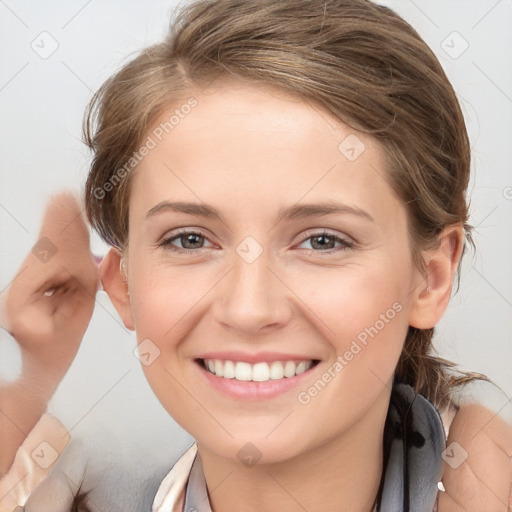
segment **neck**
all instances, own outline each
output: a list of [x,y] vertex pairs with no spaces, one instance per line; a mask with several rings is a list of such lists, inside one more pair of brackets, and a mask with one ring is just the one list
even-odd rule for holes
[[280,512],[284,510],[291,512],[300,512],[318,510],[325,512],[372,512],[382,475],[383,453],[383,431],[389,403],[389,392],[385,387],[383,392],[363,417],[348,430],[290,459],[270,464],[257,464],[251,467],[246,467],[236,460],[226,459],[200,445],[198,447],[201,458],[211,506],[213,512],[226,512],[234,510],[241,512]]

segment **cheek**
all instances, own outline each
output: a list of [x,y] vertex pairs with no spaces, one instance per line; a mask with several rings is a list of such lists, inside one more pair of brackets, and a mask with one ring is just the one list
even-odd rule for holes
[[[181,371],[181,364],[179,347],[182,340],[186,339],[193,328],[189,315],[193,316],[194,306],[205,292],[199,289],[199,283],[186,276],[187,272],[176,271],[172,272],[161,267],[147,263],[136,268],[133,264],[134,276],[130,293],[130,302],[139,348],[139,356],[146,379],[165,409],[170,412],[174,419],[185,428],[189,426],[187,420],[190,414],[195,414],[194,405],[184,387],[185,380]],[[144,354],[148,354],[145,360]]]
[[[394,266],[381,263],[380,265],[339,269],[318,276],[310,282],[307,279],[301,292],[303,296],[308,297],[308,307],[319,315],[315,325],[320,329],[331,348],[332,356],[331,373],[337,375],[343,374],[343,379],[338,379],[342,393],[348,390],[359,389],[372,389],[371,383],[388,383],[393,374],[402,349],[408,328],[408,296],[410,275],[407,266],[403,265],[401,271]],[[357,395],[347,395],[346,400],[350,401]]]
[[206,291],[205,287],[211,278],[198,271],[192,273],[186,269],[174,268],[167,268],[163,265],[153,264],[147,260],[139,265],[133,265],[133,278],[131,282],[130,297],[130,304],[135,323],[138,339],[146,337],[153,337],[157,340],[172,338],[171,331],[174,335],[174,327],[187,323],[187,314],[200,300]]
[[325,324],[326,329],[335,346],[341,343],[339,348],[343,348],[343,342],[350,338],[355,338],[367,328],[375,326],[379,332],[407,322],[406,315],[402,314],[407,308],[409,275],[397,270],[356,266],[352,268],[333,269],[310,277],[303,277],[301,284],[296,283],[295,289],[301,289],[301,296],[307,297],[307,304]]
[[[391,382],[408,329],[406,307],[408,288],[404,273],[392,272],[382,272],[382,268],[365,267],[344,272],[336,271],[314,280],[314,284],[303,288],[302,292],[308,297],[308,307],[319,314],[315,327],[322,332],[331,349],[331,358],[324,366],[322,374],[309,388],[300,389],[297,398],[308,418],[312,418],[310,426],[320,430],[327,436],[346,428],[366,412]],[[327,418],[321,425],[313,418]]]

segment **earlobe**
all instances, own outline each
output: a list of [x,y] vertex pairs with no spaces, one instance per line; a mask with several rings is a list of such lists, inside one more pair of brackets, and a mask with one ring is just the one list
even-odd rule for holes
[[462,226],[458,224],[446,228],[439,236],[439,244],[437,248],[425,251],[423,255],[426,262],[426,273],[413,291],[413,298],[409,315],[409,324],[419,329],[429,329],[434,327],[441,319],[448,305],[450,299],[454,277],[461,257],[464,244],[464,231]]
[[123,258],[119,250],[112,248],[103,259],[100,265],[100,273],[102,285],[120,316],[127,329],[134,330],[134,323],[131,309],[127,278],[126,269]]

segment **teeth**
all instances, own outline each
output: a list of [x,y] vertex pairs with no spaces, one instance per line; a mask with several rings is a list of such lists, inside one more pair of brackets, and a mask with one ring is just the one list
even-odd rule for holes
[[303,373],[313,365],[313,360],[296,362],[294,361],[275,361],[271,363],[261,362],[253,365],[245,362],[234,362],[229,360],[205,359],[203,362],[205,369],[216,376],[241,381],[251,381],[262,382],[270,380],[279,380],[285,378],[290,378],[296,375]]
[[218,360],[215,360],[214,369],[216,375],[220,377],[224,376],[223,375],[223,365],[222,361]]
[[223,377],[226,378],[235,378],[236,373],[235,370],[235,366],[233,362],[231,361],[225,361],[224,366],[223,373]]
[[252,370],[252,381],[259,381],[261,382],[270,380],[270,369],[267,363],[263,362],[253,365]]
[[[241,362],[237,362],[235,366],[235,379],[241,381],[248,381],[252,380],[252,368],[249,363]],[[216,359],[216,369],[217,367],[217,362],[221,364],[222,362]],[[223,376],[218,373],[216,371],[216,376]]]
[[297,366],[296,371],[296,375],[298,375],[302,373],[306,370],[306,362],[302,361]]
[[296,366],[294,362],[292,361],[287,361],[284,367],[284,376],[288,378],[293,377],[295,374],[296,370]]
[[271,364],[270,371],[270,378],[274,380],[282,379],[284,376],[284,369],[282,363],[276,361]]

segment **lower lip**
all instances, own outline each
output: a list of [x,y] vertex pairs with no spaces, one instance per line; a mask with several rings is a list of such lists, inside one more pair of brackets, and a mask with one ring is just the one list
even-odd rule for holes
[[249,381],[239,381],[235,379],[228,379],[216,376],[205,369],[201,362],[195,361],[199,368],[200,372],[206,380],[212,387],[230,398],[248,401],[266,400],[287,392],[303,382],[318,365],[318,363],[304,372],[293,377],[261,382]]

